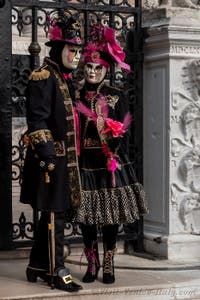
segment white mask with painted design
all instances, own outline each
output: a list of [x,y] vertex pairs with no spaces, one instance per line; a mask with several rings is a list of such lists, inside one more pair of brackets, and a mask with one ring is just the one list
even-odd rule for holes
[[100,83],[104,78],[107,72],[107,68],[101,64],[97,63],[89,62],[84,66],[84,75],[85,79],[88,83],[93,84]]
[[72,70],[76,69],[80,60],[81,55],[82,51],[82,48],[79,46],[66,44],[63,49],[61,54],[62,58],[62,62],[65,67]]

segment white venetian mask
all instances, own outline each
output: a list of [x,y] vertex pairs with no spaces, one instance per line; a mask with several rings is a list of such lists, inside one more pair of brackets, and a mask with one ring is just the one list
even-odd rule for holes
[[82,51],[81,47],[79,46],[66,44],[63,49],[61,54],[62,58],[62,62],[65,67],[72,70],[76,69],[80,60],[81,55]]
[[107,68],[101,64],[99,63],[97,63],[89,62],[85,64],[84,69],[84,74],[85,80],[89,83],[93,84],[100,83],[104,78],[106,74],[107,70]]

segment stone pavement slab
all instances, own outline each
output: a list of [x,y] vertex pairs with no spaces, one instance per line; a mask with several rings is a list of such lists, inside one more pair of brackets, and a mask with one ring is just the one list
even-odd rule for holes
[[86,284],[80,282],[86,268],[84,257],[80,266],[80,255],[70,255],[66,260],[66,265],[70,268],[75,281],[83,286],[83,289],[77,293],[68,293],[56,290],[51,290],[44,282],[40,280],[36,283],[30,283],[26,281],[25,270],[28,260],[26,259],[0,259],[0,300],[17,300],[21,299],[32,300],[61,300],[65,299],[70,300],[125,300],[150,300],[187,299],[200,299],[200,268],[196,261],[178,262],[172,262],[164,260],[155,260],[121,254],[117,254],[115,259],[116,271],[116,283],[109,285],[102,284],[102,270],[100,270],[98,279],[94,283]]

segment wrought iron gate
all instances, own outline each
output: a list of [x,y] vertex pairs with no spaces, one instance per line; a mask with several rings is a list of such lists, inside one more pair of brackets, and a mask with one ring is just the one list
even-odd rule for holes
[[[138,177],[142,182],[142,57],[142,47],[143,41],[141,25],[141,0],[33,0],[12,0],[8,1],[0,0],[0,34],[1,38],[0,57],[0,198],[0,249],[10,249],[30,245],[34,237],[34,226],[37,221],[37,214],[32,214],[32,210],[24,206],[20,206],[19,199],[21,169],[22,169],[25,151],[21,139],[21,135],[25,130],[26,126],[25,117],[25,97],[24,92],[31,70],[39,65],[42,59],[46,54],[46,50],[43,45],[46,40],[49,26],[49,17],[53,16],[56,12],[60,14],[66,12],[70,15],[77,15],[83,24],[85,40],[89,34],[89,26],[91,22],[103,22],[115,28],[117,36],[126,50],[128,62],[131,66],[132,72],[128,75],[121,71],[117,70],[112,65],[109,77],[110,85],[118,85],[126,90],[130,98],[130,109],[134,116],[134,123],[132,127],[132,135],[130,141],[130,155],[134,158]],[[127,245],[134,245],[135,249],[142,250],[142,220],[132,226],[121,226],[118,239],[124,239],[129,241]],[[66,224],[66,239],[69,243],[80,241],[79,227]]]

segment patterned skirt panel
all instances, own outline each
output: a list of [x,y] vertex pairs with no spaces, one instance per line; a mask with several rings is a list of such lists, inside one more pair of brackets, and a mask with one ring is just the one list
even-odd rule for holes
[[80,207],[79,207],[74,221],[78,223],[103,225],[108,224],[125,224],[132,223],[137,220],[148,211],[146,203],[145,194],[144,190],[141,184],[137,182],[137,179],[134,171],[133,164],[129,162],[127,157],[125,155],[119,164],[121,164],[120,168],[115,171],[115,175],[116,187],[112,186],[112,173],[106,169],[106,159],[100,150],[86,150],[81,153],[80,167],[82,186],[82,201]]

